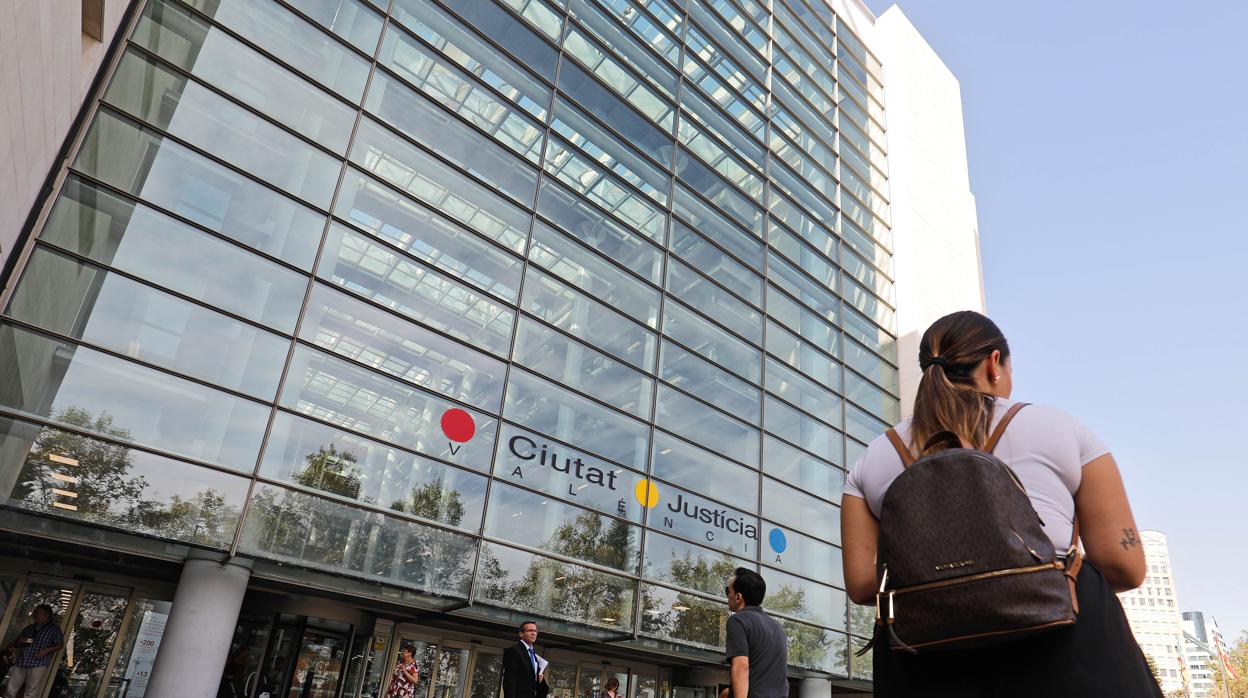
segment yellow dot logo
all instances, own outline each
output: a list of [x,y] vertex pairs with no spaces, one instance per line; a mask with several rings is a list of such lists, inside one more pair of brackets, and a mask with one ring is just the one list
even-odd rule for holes
[[643,479],[636,484],[635,491],[636,498],[641,505],[646,508],[651,508],[658,504],[659,498],[659,490],[657,484],[647,479]]

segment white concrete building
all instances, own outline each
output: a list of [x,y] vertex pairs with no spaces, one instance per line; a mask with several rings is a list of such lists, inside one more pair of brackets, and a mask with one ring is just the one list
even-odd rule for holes
[[1157,531],[1141,531],[1139,535],[1145,550],[1147,569],[1145,583],[1137,589],[1119,595],[1135,638],[1143,650],[1156,664],[1163,691],[1168,692],[1188,689],[1188,681],[1184,674],[1184,628],[1165,534]]
[[979,250],[979,231],[974,197],[970,184],[959,81],[896,5],[875,20],[873,47],[881,59],[888,84],[888,139],[896,292],[898,350],[902,413],[909,414],[921,375],[916,358],[922,333],[935,320],[958,309],[985,312],[986,306]]
[[0,66],[6,66],[0,73],[0,203],[0,266],[8,263],[9,254],[97,75],[128,4],[119,0],[42,0],[38,2],[0,2]]

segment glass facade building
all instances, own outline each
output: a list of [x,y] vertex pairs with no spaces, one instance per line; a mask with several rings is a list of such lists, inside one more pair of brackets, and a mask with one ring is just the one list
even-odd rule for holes
[[765,606],[787,629],[793,675],[870,679],[870,657],[853,659],[874,618],[847,603],[841,571],[838,503],[845,472],[871,440],[900,417],[881,64],[824,0],[142,0],[134,3],[100,89],[11,278],[0,319],[0,488],[10,527],[91,529],[104,550],[178,544],[256,560],[256,578],[343,588],[437,614],[504,625],[535,616],[553,632],[690,663],[716,656],[724,646],[724,581],[737,566],[760,570],[770,585]]

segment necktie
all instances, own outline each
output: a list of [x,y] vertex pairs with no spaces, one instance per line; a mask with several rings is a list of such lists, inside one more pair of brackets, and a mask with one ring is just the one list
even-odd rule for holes
[[530,656],[531,662],[533,666],[535,677],[539,672],[534,649],[532,647],[528,647],[528,652]]

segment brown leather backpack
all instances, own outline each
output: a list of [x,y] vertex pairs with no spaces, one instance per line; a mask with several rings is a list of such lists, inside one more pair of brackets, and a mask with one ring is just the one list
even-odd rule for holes
[[919,650],[956,649],[987,645],[1073,624],[1079,611],[1074,585],[1082,559],[1077,552],[1078,520],[1070,548],[1059,557],[1043,529],[1043,524],[1013,470],[992,453],[1011,420],[1027,403],[1013,404],[991,435],[983,451],[962,447],[962,441],[950,431],[937,434],[924,447],[924,454],[942,440],[954,446],[917,459],[893,429],[886,434],[902,458],[905,469],[887,489],[881,508],[877,556],[877,623],[887,635],[892,649],[915,653]]

